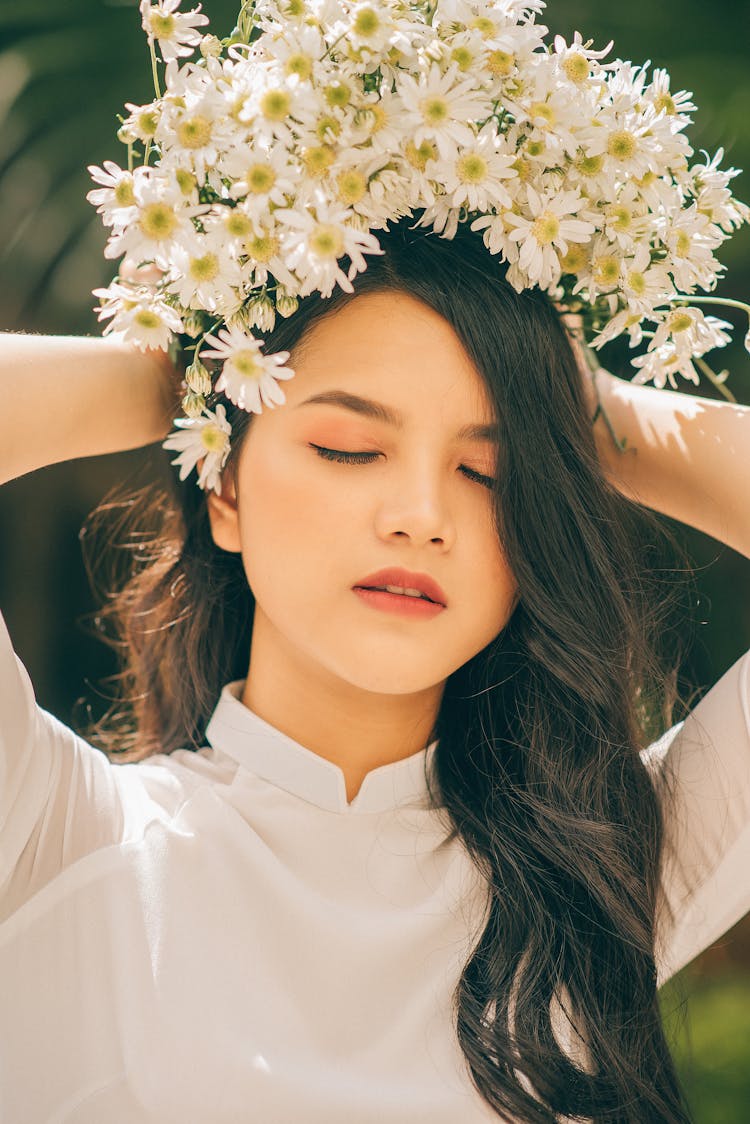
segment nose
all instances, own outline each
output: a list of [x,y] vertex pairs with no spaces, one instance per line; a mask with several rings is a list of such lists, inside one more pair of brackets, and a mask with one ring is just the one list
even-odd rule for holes
[[388,474],[384,481],[376,516],[376,532],[385,541],[395,536],[410,538],[417,546],[433,542],[448,550],[455,540],[455,524],[448,497],[445,470],[424,462],[417,464],[411,462]]

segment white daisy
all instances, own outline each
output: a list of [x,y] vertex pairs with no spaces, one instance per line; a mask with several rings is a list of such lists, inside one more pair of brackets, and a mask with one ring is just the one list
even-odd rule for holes
[[300,172],[299,160],[293,160],[290,151],[282,144],[260,144],[256,146],[244,145],[228,150],[220,161],[219,168],[223,176],[232,181],[229,195],[234,200],[247,199],[248,207],[252,209],[259,219],[265,215],[271,203],[277,206],[287,206],[290,198],[294,196]]
[[290,352],[280,352],[268,355],[263,355],[261,341],[238,327],[219,330],[218,337],[208,333],[204,339],[216,346],[212,349],[201,351],[201,359],[209,358],[223,360],[223,367],[215,388],[217,392],[222,392],[239,407],[250,412],[261,413],[263,404],[270,408],[285,402],[285,395],[277,380],[293,378],[295,371],[282,365],[289,357]]
[[510,240],[519,242],[520,248],[518,263],[521,270],[527,274],[529,281],[545,289],[559,281],[561,274],[560,256],[567,254],[569,242],[587,242],[595,230],[595,224],[586,217],[582,218],[573,217],[587,205],[587,200],[572,191],[539,194],[534,188],[527,185],[527,215],[508,213],[504,219],[513,229],[509,236]]
[[142,350],[153,348],[166,350],[174,334],[183,330],[183,323],[176,311],[148,286],[128,285],[113,281],[107,288],[97,288],[92,291],[102,302],[95,311],[100,322],[109,319],[110,323],[103,329],[103,334],[116,333]]
[[177,12],[181,0],[159,0],[155,5],[146,0],[141,0],[140,9],[143,28],[149,38],[158,42],[162,58],[166,62],[177,58],[190,56],[201,39],[201,34],[195,28],[208,24],[208,18],[201,13],[201,5],[186,13]]
[[494,208],[511,206],[512,199],[503,181],[519,177],[513,166],[517,154],[507,152],[503,143],[502,135],[498,135],[495,122],[491,121],[484,126],[472,143],[463,148],[445,176],[444,187],[453,207],[468,206],[469,210],[486,212]]
[[183,482],[191,471],[201,462],[197,484],[203,489],[211,489],[221,495],[220,475],[228,457],[230,448],[231,425],[226,418],[225,405],[218,403],[214,412],[205,407],[201,416],[197,418],[181,418],[174,421],[179,431],[172,432],[162,444],[163,448],[180,453],[170,463],[180,467],[179,478]]
[[133,216],[136,200],[134,189],[135,177],[143,174],[143,169],[137,168],[134,173],[120,168],[115,162],[107,160],[102,167],[91,165],[87,169],[92,179],[103,186],[88,192],[86,199],[97,207],[97,211],[102,217],[102,222],[107,226],[124,227]]
[[136,205],[126,226],[112,234],[105,248],[105,257],[114,258],[126,253],[136,261],[153,261],[162,268],[169,267],[169,250],[193,230],[191,217],[207,210],[206,206],[186,207],[182,196],[174,181],[159,178],[155,169],[148,169],[153,175],[134,182]]
[[242,302],[242,272],[238,263],[230,255],[225,242],[217,232],[202,235],[195,232],[174,247],[171,252],[167,289],[176,294],[183,307],[197,307],[226,315],[236,310]]
[[637,357],[630,362],[638,371],[631,381],[636,384],[644,384],[650,381],[658,388],[663,388],[668,381],[673,390],[678,388],[674,375],[678,373],[695,384],[699,384],[699,377],[690,357],[677,350],[673,341],[668,341],[659,348]]
[[412,134],[413,143],[418,146],[425,140],[434,140],[442,159],[454,160],[459,147],[472,143],[475,134],[468,122],[488,117],[492,109],[486,95],[477,86],[473,78],[462,79],[458,67],[454,62],[443,74],[437,64],[433,62],[428,73],[416,79],[408,73],[402,76],[399,90],[405,109],[403,124],[405,138]]
[[[282,236],[285,262],[299,275],[301,283],[298,295],[303,296],[318,289],[324,297],[330,297],[336,282],[347,292],[353,292],[352,278],[367,268],[363,252],[383,254],[375,235],[352,225],[352,211],[328,201],[320,191],[313,195],[315,215],[307,208],[303,211],[288,209],[278,210],[273,216],[287,228]],[[339,259],[348,254],[351,264],[347,276],[340,267]]]
[[668,342],[682,355],[688,356],[702,355],[715,348],[722,347],[731,341],[726,331],[732,327],[728,322],[712,316],[706,316],[701,309],[693,307],[677,306],[666,313],[658,326],[648,350],[659,349]]

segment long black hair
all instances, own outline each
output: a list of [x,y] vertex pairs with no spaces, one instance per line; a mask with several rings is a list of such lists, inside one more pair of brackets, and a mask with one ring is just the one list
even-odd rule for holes
[[[363,292],[401,290],[431,306],[453,327],[484,382],[503,434],[495,497],[496,529],[518,584],[519,598],[509,622],[494,640],[448,678],[434,731],[439,740],[428,782],[446,810],[451,826],[487,882],[486,925],[472,949],[454,996],[455,1029],[476,1089],[501,1117],[529,1124],[548,1124],[562,1116],[628,1124],[682,1123],[689,1119],[658,1015],[654,950],[664,806],[639,752],[674,719],[684,583],[675,582],[664,560],[680,547],[653,514],[619,494],[605,479],[597,454],[580,371],[557,309],[540,290],[516,292],[505,278],[505,268],[464,224],[447,240],[405,218],[377,234],[385,255],[370,257],[351,294],[310,295],[266,336],[265,351],[294,350],[311,326]],[[115,760],[136,761],[154,753],[203,746],[205,729],[223,684],[247,674],[254,604],[239,555],[222,552],[212,541],[204,496],[191,478],[161,493],[149,486],[136,497],[104,503],[92,522],[120,520],[133,567],[103,610],[122,658],[118,703],[88,734]],[[250,416],[222,398],[233,426],[232,473]],[[577,1064],[557,1039],[552,1013],[554,1006],[578,1045]]]

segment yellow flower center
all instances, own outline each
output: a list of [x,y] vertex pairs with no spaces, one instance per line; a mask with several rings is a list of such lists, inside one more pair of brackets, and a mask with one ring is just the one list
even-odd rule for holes
[[259,379],[263,372],[263,365],[259,360],[256,352],[250,349],[242,349],[233,353],[229,362],[234,370],[243,377],[251,379]]
[[484,181],[487,175],[488,167],[486,160],[480,155],[476,153],[469,153],[460,157],[456,164],[456,170],[459,180],[464,183],[478,184]]
[[214,280],[219,273],[219,261],[217,256],[210,252],[200,257],[190,259],[189,272],[191,278],[198,282],[209,282]]
[[656,98],[654,104],[657,112],[664,110],[669,115],[675,115],[677,111],[675,102],[669,93],[663,93]]
[[192,173],[184,169],[178,168],[175,173],[175,177],[179,188],[182,194],[186,196],[196,189],[197,185],[197,179]]
[[485,16],[477,16],[468,24],[469,28],[479,31],[481,36],[486,39],[492,36],[496,33],[496,26],[493,20]]
[[542,118],[545,124],[540,127],[545,128],[553,126],[556,121],[556,115],[553,107],[546,103],[542,102],[536,102],[530,107],[529,114],[534,121],[538,118]]
[[424,121],[431,125],[441,125],[448,117],[448,103],[444,98],[437,96],[433,96],[422,99],[420,103],[420,107]]
[[453,49],[451,53],[451,59],[457,63],[459,70],[465,72],[470,68],[474,60],[473,54],[466,46],[460,46]]
[[265,118],[271,121],[282,121],[288,116],[291,104],[290,94],[287,91],[279,89],[271,89],[266,92],[260,100],[260,108],[261,112]]
[[620,275],[620,263],[617,258],[611,255],[606,255],[597,259],[595,265],[595,279],[598,284],[605,287],[611,286],[617,283]]
[[145,206],[141,212],[138,222],[139,228],[146,237],[156,241],[160,241],[170,238],[178,224],[177,216],[171,207],[164,203],[156,202]]
[[691,316],[686,312],[677,310],[669,315],[668,322],[668,326],[672,334],[679,333],[689,329],[693,326],[693,321]]
[[678,257],[685,257],[689,255],[691,244],[690,238],[686,231],[680,230],[677,235],[675,249]]
[[302,161],[309,175],[316,177],[322,177],[334,161],[334,154],[331,148],[325,145],[309,147],[305,149],[302,155]]
[[255,235],[245,240],[243,247],[247,255],[259,262],[264,263],[268,262],[278,251],[279,247],[278,239],[274,236],[266,234]]
[[316,123],[315,130],[318,139],[325,143],[329,129],[337,137],[341,131],[341,124],[336,117],[328,115],[322,115]]
[[582,54],[575,52],[568,55],[562,64],[562,68],[569,80],[576,84],[580,84],[584,82],[588,79],[590,72],[589,62]]
[[646,187],[652,185],[657,179],[657,174],[651,170],[647,170],[642,177],[636,180],[637,185],[641,187]]
[[249,189],[252,193],[259,194],[267,193],[273,186],[276,180],[276,174],[271,164],[259,162],[252,165],[249,170],[246,179]]
[[301,52],[297,52],[290,55],[286,61],[285,66],[285,73],[288,75],[296,75],[303,81],[308,80],[311,76],[313,69],[312,61],[310,57]]
[[344,252],[344,241],[340,230],[334,225],[322,223],[318,223],[311,234],[309,241],[309,246],[312,253],[321,258],[338,259]]
[[212,424],[207,424],[201,428],[201,441],[204,447],[208,452],[215,453],[220,453],[224,451],[227,441],[227,434],[222,431],[219,427]]
[[352,205],[360,201],[366,193],[367,184],[366,177],[360,172],[353,169],[340,173],[336,180],[339,199],[345,204]]
[[529,156],[534,157],[541,156],[545,150],[545,145],[543,141],[539,140],[531,141],[526,145],[526,150]]
[[536,219],[532,226],[532,233],[539,245],[547,245],[553,242],[558,235],[560,230],[560,224],[559,219],[552,211],[545,211]]
[[632,223],[632,213],[630,209],[624,205],[620,204],[615,204],[610,209],[610,215],[613,220],[613,225],[617,231],[624,232],[628,230]]
[[133,188],[133,182],[131,176],[123,176],[117,183],[114,188],[114,198],[118,206],[125,207],[134,205],[135,199]]
[[378,13],[370,6],[359,9],[354,20],[353,29],[356,35],[363,38],[371,37],[379,30],[381,22]]
[[636,151],[637,147],[637,139],[629,130],[622,130],[614,133],[609,137],[607,149],[610,156],[622,161],[626,161],[632,158]]
[[601,171],[603,164],[603,157],[600,155],[588,156],[582,153],[577,156],[575,163],[575,167],[582,175],[589,176],[593,176],[597,174]]
[[646,280],[644,274],[639,271],[633,270],[628,273],[627,278],[627,283],[629,288],[636,296],[640,297],[644,295],[646,291]]
[[162,320],[156,313],[151,310],[142,308],[134,315],[134,321],[138,327],[147,330],[151,330],[159,328],[162,324]]
[[181,121],[177,129],[178,140],[183,147],[189,149],[198,149],[204,147],[211,141],[211,121],[201,114]]
[[229,214],[225,220],[225,227],[228,233],[232,237],[243,238],[252,232],[252,224],[248,217],[241,212],[234,211]]
[[532,174],[532,169],[530,164],[524,157],[518,157],[513,163],[512,167],[516,171],[521,182],[526,182]]
[[155,134],[158,123],[158,117],[154,111],[145,111],[137,115],[137,127],[140,134],[147,137],[151,137]]
[[175,29],[175,20],[173,15],[169,14],[164,14],[152,8],[149,14],[149,30],[152,37],[159,39],[167,39],[171,37]]
[[515,65],[515,57],[513,54],[497,49],[490,52],[487,57],[486,64],[487,68],[492,75],[496,77],[507,77],[512,71]]
[[365,112],[371,135],[375,134],[383,128],[387,123],[387,114],[381,104],[373,103],[366,108]]
[[412,141],[408,141],[405,147],[405,155],[409,163],[418,170],[424,172],[428,161],[433,160],[437,158],[437,151],[436,147],[432,142],[424,141],[417,148]]
[[561,260],[561,266],[564,273],[577,274],[583,270],[587,264],[588,258],[587,252],[581,244],[572,243],[569,247],[568,251]]
[[328,105],[334,108],[342,108],[349,104],[351,97],[351,86],[345,82],[335,82],[324,87],[324,97]]

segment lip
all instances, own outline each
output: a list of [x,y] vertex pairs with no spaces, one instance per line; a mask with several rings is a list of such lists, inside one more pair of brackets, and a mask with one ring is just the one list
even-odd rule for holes
[[392,585],[408,588],[416,589],[437,604],[446,607],[447,601],[445,593],[436,581],[429,575],[422,573],[410,572],[401,568],[386,568],[371,574],[358,581],[352,588],[355,589],[381,587]]

